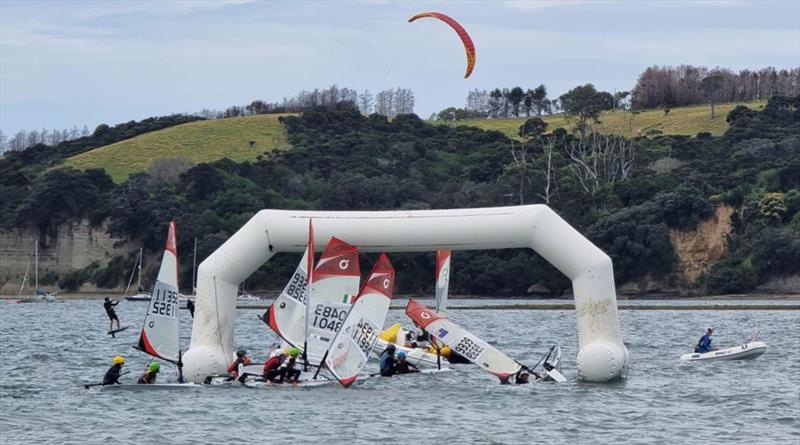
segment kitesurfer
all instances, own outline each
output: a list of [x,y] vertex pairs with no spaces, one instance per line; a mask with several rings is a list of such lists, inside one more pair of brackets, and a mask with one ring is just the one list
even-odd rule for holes
[[186,304],[187,308],[189,311],[192,318],[194,318],[194,316],[195,304],[193,300],[189,299],[188,299]]
[[281,374],[280,367],[283,363],[286,357],[284,351],[279,347],[272,352],[269,357],[264,366],[263,373],[264,380],[268,383],[273,383],[276,377],[277,377]]
[[300,353],[299,349],[293,347],[289,351],[289,359],[281,366],[279,374],[280,374],[280,379],[275,383],[283,383],[284,381],[295,384],[299,382],[299,378],[301,374],[300,369],[295,369],[297,358]]
[[105,297],[104,303],[104,307],[108,317],[110,321],[109,327],[109,331],[113,331],[114,329],[113,327],[115,320],[117,325],[117,329],[120,329],[120,322],[118,317],[115,312],[114,307],[119,304],[119,301],[112,302],[109,297]]
[[395,372],[395,358],[394,356],[396,349],[395,345],[389,344],[380,357],[380,376],[392,376]]
[[152,384],[156,383],[157,375],[160,370],[160,365],[156,362],[151,362],[147,370],[138,378],[137,384]]
[[239,373],[239,365],[245,366],[251,364],[252,360],[246,355],[248,353],[244,350],[238,350],[236,353],[237,358],[231,364],[227,370],[230,376],[231,380],[239,378],[239,381],[243,383],[243,381],[247,374],[242,374],[240,378]]
[[397,360],[395,364],[393,370],[394,374],[402,374],[420,372],[418,368],[414,365],[406,361],[406,354],[404,351],[400,351],[397,355]]
[[115,356],[112,360],[112,366],[108,370],[104,376],[102,384],[103,386],[117,384],[121,384],[118,380],[120,376],[121,370],[124,365],[125,361],[124,357],[120,356]]
[[708,327],[706,334],[702,336],[697,345],[694,352],[699,353],[704,353],[715,350],[711,345],[712,339],[711,337],[713,333],[713,329]]

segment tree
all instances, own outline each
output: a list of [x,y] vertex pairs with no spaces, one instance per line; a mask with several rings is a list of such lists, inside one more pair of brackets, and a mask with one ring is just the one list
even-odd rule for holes
[[508,100],[512,108],[512,112],[515,117],[519,117],[520,109],[520,105],[525,95],[523,89],[518,86],[511,89],[508,94]]
[[709,75],[704,78],[701,83],[701,87],[704,95],[710,103],[711,113],[711,118],[715,118],[715,107],[718,95],[723,83],[723,78],[719,75]]
[[359,110],[364,114],[370,114],[372,110],[373,95],[368,90],[364,90],[358,97]]
[[547,91],[545,85],[541,84],[532,91],[531,98],[533,105],[536,110],[537,116],[541,116],[543,112],[549,112],[550,108],[550,102],[547,98]]
[[610,94],[606,92],[598,92],[593,85],[590,83],[585,85],[576,87],[559,97],[562,109],[569,114],[577,115],[579,119],[578,129],[584,138],[589,119],[597,120],[601,111],[610,109],[613,104],[613,100],[609,100]]
[[523,125],[519,127],[518,135],[524,138],[540,139],[544,133],[548,124],[538,117],[534,117],[527,120]]

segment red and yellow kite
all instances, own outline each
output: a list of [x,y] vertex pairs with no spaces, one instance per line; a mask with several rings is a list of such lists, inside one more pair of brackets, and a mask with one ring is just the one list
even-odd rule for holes
[[454,29],[462,41],[466,52],[467,64],[466,72],[464,78],[468,78],[471,74],[475,65],[476,57],[475,48],[471,38],[464,28],[456,21],[450,17],[444,14],[436,12],[424,12],[411,17],[408,21],[409,23],[421,18],[429,17],[438,19],[444,22]]

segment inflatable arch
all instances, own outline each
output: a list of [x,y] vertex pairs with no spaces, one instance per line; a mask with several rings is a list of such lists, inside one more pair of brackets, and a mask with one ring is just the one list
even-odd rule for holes
[[579,348],[577,362],[579,376],[585,381],[604,382],[624,377],[627,372],[629,354],[622,340],[617,308],[612,263],[609,257],[544,204],[511,207],[409,211],[309,211],[263,210],[259,212],[199,266],[196,306],[190,348],[183,356],[184,376],[198,383],[207,376],[223,373],[234,356],[234,318],[238,285],[277,252],[301,251],[305,248],[309,217],[314,219],[315,245],[320,251],[333,234],[354,245],[362,252],[430,252],[438,249],[467,250],[514,248],[532,248],[572,280],[576,307]]

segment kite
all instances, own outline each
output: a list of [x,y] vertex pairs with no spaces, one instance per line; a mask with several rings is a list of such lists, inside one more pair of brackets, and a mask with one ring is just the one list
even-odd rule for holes
[[450,17],[444,14],[436,12],[423,12],[412,17],[407,21],[410,23],[420,18],[430,17],[438,19],[449,25],[459,36],[464,46],[466,54],[467,62],[466,72],[464,78],[468,78],[471,74],[475,65],[476,57],[475,48],[471,38],[464,28],[456,21]]

